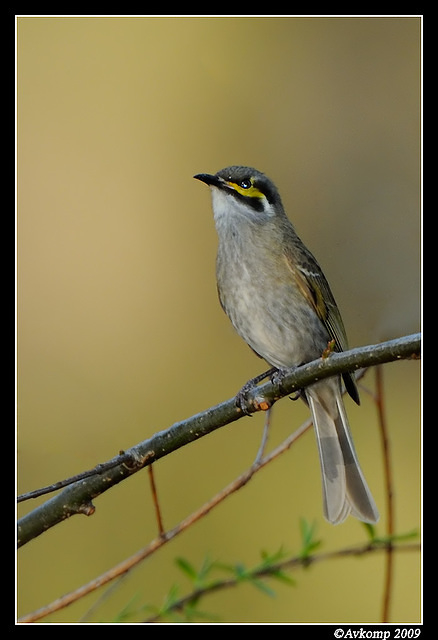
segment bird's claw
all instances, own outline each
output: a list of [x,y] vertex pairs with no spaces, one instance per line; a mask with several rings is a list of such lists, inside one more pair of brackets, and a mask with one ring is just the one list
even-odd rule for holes
[[[271,381],[273,384],[278,386],[280,392],[284,391],[283,390],[283,381],[286,375],[290,373],[290,369],[276,369],[271,376]],[[302,397],[302,391],[303,390],[299,389],[289,396],[291,400],[295,401]]]
[[235,403],[237,407],[241,410],[243,414],[251,416],[251,413],[248,409],[248,393],[253,390],[258,383],[267,378],[272,376],[276,374],[277,369],[272,368],[267,371],[253,378],[246,382],[236,395],[235,399]]
[[248,409],[248,400],[247,396],[250,391],[256,386],[252,379],[242,387],[236,395],[235,399],[235,403],[237,407],[244,413],[242,414],[253,417]]

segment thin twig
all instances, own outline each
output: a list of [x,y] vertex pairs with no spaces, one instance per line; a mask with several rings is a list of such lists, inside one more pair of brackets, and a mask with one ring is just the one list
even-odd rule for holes
[[140,458],[133,456],[132,452],[127,453],[122,450],[119,455],[111,460],[97,465],[93,468],[47,486],[22,494],[17,497],[17,503],[19,503],[51,493],[91,477],[102,474],[120,465],[124,465],[128,468],[132,470],[136,468],[141,469],[148,458]]
[[160,506],[159,505],[157,491],[154,476],[153,469],[153,465],[148,465],[148,473],[151,487],[151,491],[153,499],[158,526],[158,531],[160,537],[164,535],[164,529],[162,519]]
[[[394,532],[394,512],[393,489],[389,434],[388,432],[384,402],[383,375],[382,366],[377,366],[375,371],[376,379],[376,401],[383,453],[385,490],[387,506],[387,535],[391,541]],[[383,600],[382,605],[382,623],[388,622],[392,590],[393,570],[393,549],[391,544],[388,544],[386,552],[385,574]]]
[[266,412],[264,426],[261,443],[254,462],[253,465],[258,466],[263,457],[266,448],[270,427],[272,411],[272,406]]

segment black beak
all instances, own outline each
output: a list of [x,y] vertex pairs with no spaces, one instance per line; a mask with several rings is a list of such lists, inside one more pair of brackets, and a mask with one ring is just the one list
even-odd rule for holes
[[223,185],[223,181],[221,181],[221,179],[214,175],[202,173],[194,176],[193,175],[194,178],[199,180],[210,186],[216,186],[218,187]]

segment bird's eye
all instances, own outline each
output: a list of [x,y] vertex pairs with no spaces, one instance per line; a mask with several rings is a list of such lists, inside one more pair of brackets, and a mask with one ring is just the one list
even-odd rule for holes
[[249,179],[245,179],[240,182],[240,186],[244,189],[249,189],[252,185],[252,181]]

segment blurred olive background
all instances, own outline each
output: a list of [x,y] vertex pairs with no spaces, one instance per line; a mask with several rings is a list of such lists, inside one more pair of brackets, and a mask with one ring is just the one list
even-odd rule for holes
[[[274,179],[298,232],[322,264],[341,308],[352,347],[419,331],[420,298],[420,18],[240,17],[30,17],[18,19],[18,491],[29,491],[86,470],[176,422],[234,395],[244,382],[265,367],[233,332],[217,301],[215,279],[216,238],[208,188],[191,178],[197,172],[214,172],[230,164],[251,164]],[[127,603],[160,605],[171,584],[178,583],[183,593],[191,587],[173,562],[180,555],[198,567],[206,555],[225,563],[258,564],[261,550],[297,552],[300,546],[299,519],[315,521],[323,552],[366,541],[365,529],[354,518],[335,528],[323,520],[318,458],[312,431],[307,433],[295,446],[211,514],[132,573],[93,614],[91,621],[110,621]],[[145,471],[96,499],[94,517],[73,517],[20,549],[18,557],[18,607],[20,616],[87,582],[146,545],[158,531]],[[330,561],[296,573],[296,587],[275,584],[276,598],[270,598],[250,586],[215,594],[199,605],[223,622],[369,622],[380,621],[385,557],[375,556]],[[165,527],[172,527],[250,465],[259,446],[264,415],[237,422],[163,459],[154,466]],[[420,529],[420,363],[402,362],[384,366],[385,397],[390,439],[397,532]],[[346,400],[358,452],[382,515],[377,531],[384,535],[387,520],[381,443],[373,397],[363,389],[361,408]],[[419,554],[402,552],[396,556],[391,621],[414,622],[421,620]],[[305,405],[284,400],[275,406],[269,447],[279,443],[308,416]],[[77,622],[96,599],[96,594],[45,620],[53,622]],[[363,383],[373,393],[376,380],[371,370]],[[38,500],[20,506],[20,515],[36,507]]]

